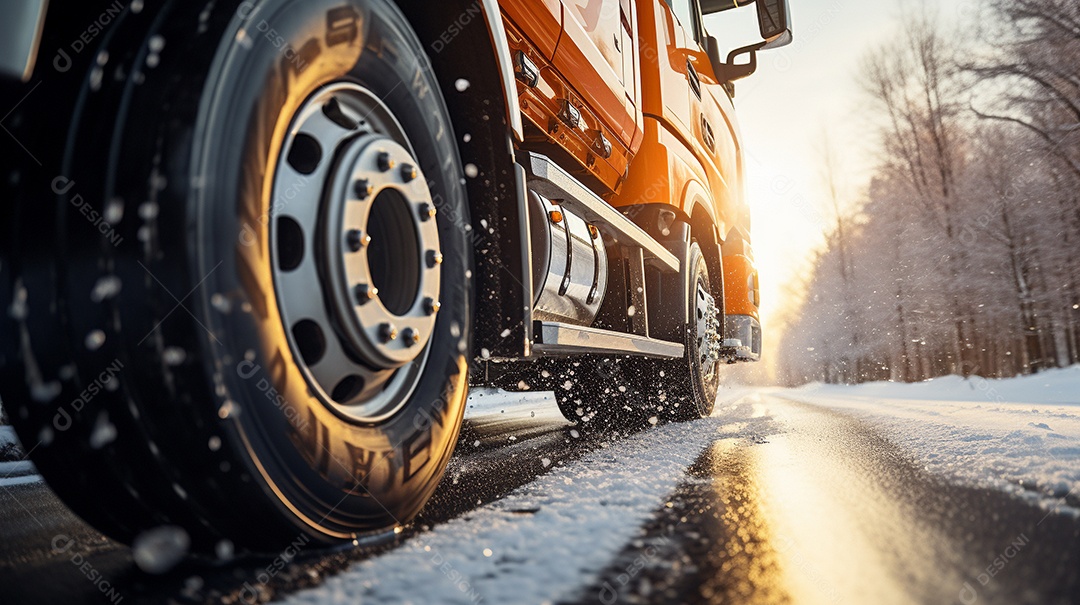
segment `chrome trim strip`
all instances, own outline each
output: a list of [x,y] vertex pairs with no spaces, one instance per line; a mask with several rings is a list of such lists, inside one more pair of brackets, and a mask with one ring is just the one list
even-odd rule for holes
[[685,348],[683,344],[653,339],[636,335],[554,322],[537,322],[533,333],[536,338],[533,348],[535,354],[546,355],[603,354],[630,355],[667,358],[683,358]]
[[484,13],[497,55],[506,104],[507,117],[513,132],[518,142],[523,142],[523,124],[519,107],[517,88],[517,81],[514,68],[514,62],[510,52],[506,34],[497,0],[483,0]]
[[545,197],[555,200],[582,215],[587,221],[600,227],[607,227],[618,243],[642,248],[648,258],[654,259],[671,272],[680,272],[680,261],[659,242],[653,238],[649,234],[546,157],[535,153],[521,152],[518,159],[528,172],[530,189]]

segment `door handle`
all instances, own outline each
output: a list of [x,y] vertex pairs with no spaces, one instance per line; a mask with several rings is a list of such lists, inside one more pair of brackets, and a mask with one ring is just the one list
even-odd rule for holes
[[698,74],[691,61],[688,59],[686,64],[688,81],[691,89],[699,100],[701,100],[701,83]]

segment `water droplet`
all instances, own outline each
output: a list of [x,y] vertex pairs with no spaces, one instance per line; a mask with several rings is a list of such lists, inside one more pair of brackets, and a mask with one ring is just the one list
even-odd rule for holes
[[153,220],[159,215],[159,207],[157,203],[148,201],[140,205],[138,211],[139,216],[144,220]]
[[490,557],[493,555],[493,551],[489,548],[485,548],[483,551],[484,556],[486,557]]
[[106,334],[101,330],[93,330],[85,337],[85,346],[90,351],[95,351],[99,350],[106,340]]
[[37,382],[31,385],[31,396],[34,401],[41,403],[47,403],[52,401],[59,395],[62,390],[62,385],[57,381],[52,381],[48,382]]
[[511,331],[508,327],[502,331],[500,335],[502,338],[506,338],[510,335]]
[[470,83],[467,79],[461,78],[455,81],[455,87],[458,92],[463,92],[470,87]]
[[571,380],[567,380],[563,383],[562,388],[565,390],[570,390],[573,388],[573,384]]
[[97,281],[91,293],[91,300],[96,303],[99,303],[112,298],[119,294],[122,288],[122,282],[118,276],[104,276]]
[[116,225],[122,220],[124,213],[124,206],[123,201],[119,198],[112,198],[107,203],[103,215],[104,220],[111,225]]
[[220,293],[215,293],[211,298],[211,303],[214,308],[220,312],[226,314],[230,312],[232,307],[231,303],[227,297]]
[[220,540],[215,547],[215,553],[219,560],[228,560],[233,558],[235,550],[233,543],[228,540]]
[[469,178],[473,178],[478,177],[479,171],[476,165],[469,163],[464,167],[465,175]]
[[155,35],[150,38],[148,45],[151,52],[160,52],[165,46],[165,38],[160,35]]
[[89,86],[90,90],[95,91],[101,90],[100,89],[104,73],[100,67],[95,66],[91,70],[89,77]]
[[190,546],[190,538],[187,532],[182,528],[174,526],[163,526],[139,534],[134,540],[132,557],[137,566],[146,573],[155,574],[163,574],[177,565],[186,555]]
[[238,415],[240,410],[238,406],[231,401],[225,401],[219,409],[218,414],[220,419],[226,419],[233,415]]
[[648,419],[649,424],[655,426],[658,422],[658,418],[655,416],[653,416]]
[[490,357],[490,351],[486,348],[482,348],[481,351],[481,357],[484,359],[489,359]]
[[220,448],[222,443],[220,438],[216,436],[211,436],[208,442],[208,446],[211,451],[218,451]]
[[570,434],[572,438],[576,439],[580,437],[580,433],[576,430],[572,430],[571,429]]
[[28,313],[28,293],[26,289],[22,284],[21,280],[16,282],[14,295],[9,310],[10,317],[18,321],[26,320]]
[[463,137],[463,142],[468,143],[472,140],[472,135],[468,133],[465,133]]
[[163,361],[167,366],[174,367],[183,364],[186,359],[187,355],[186,351],[178,347],[169,347],[164,350],[162,357]]
[[98,416],[93,430],[89,439],[89,444],[92,449],[98,450],[115,440],[117,436],[117,429],[109,420],[106,412],[101,412]]
[[627,313],[628,317],[634,317],[636,314],[636,308],[634,305],[630,305],[627,310]]
[[546,458],[546,457],[541,459],[542,466],[545,468],[549,467],[551,464],[550,458]]

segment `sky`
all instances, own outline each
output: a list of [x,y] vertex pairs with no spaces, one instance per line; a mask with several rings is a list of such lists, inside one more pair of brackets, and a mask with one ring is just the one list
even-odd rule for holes
[[[866,187],[875,162],[874,145],[876,134],[865,109],[867,103],[856,81],[861,57],[894,36],[900,29],[902,10],[900,0],[790,0],[794,41],[790,46],[760,53],[758,73],[736,83],[735,105],[743,136],[747,174],[747,195],[752,211],[753,245],[761,279],[766,357],[771,347],[775,352],[784,313],[793,309],[792,290],[797,292],[801,274],[808,271],[814,250],[823,244],[831,217],[822,176],[822,141],[827,138],[836,156],[846,201],[854,205]],[[705,17],[706,29],[719,40],[722,51],[760,41],[754,5]],[[928,9],[937,11],[941,19],[955,22],[979,0],[925,0]]]

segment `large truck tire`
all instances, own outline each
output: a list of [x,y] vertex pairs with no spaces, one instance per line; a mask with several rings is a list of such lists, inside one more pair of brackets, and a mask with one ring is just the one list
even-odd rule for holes
[[692,242],[687,256],[690,275],[688,297],[690,324],[686,326],[685,357],[678,360],[641,360],[645,367],[640,375],[646,380],[645,389],[665,394],[670,403],[665,408],[667,418],[678,421],[686,421],[710,416],[713,412],[720,382],[722,334],[723,317],[719,306],[712,292],[707,263],[698,243]]
[[[466,233],[445,217],[469,217],[451,120],[421,45],[391,0],[173,1],[124,13],[102,37],[75,106],[62,164],[51,190],[18,189],[0,268],[0,291],[11,297],[0,335],[0,396],[41,474],[67,505],[104,533],[127,544],[146,531],[167,526],[200,552],[273,551],[297,542],[327,544],[384,536],[416,515],[434,490],[452,453],[465,407],[471,326],[471,250]],[[25,122],[67,119],[41,98],[21,113]]]

